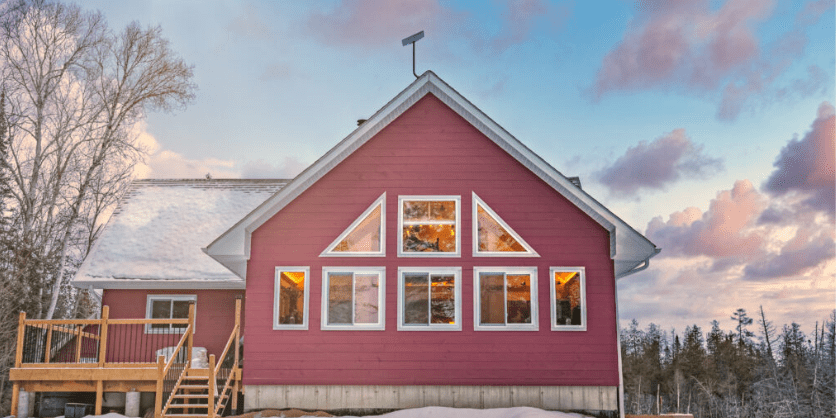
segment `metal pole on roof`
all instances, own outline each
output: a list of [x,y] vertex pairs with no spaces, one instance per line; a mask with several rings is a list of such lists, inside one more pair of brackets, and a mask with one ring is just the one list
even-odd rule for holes
[[412,63],[413,71],[413,75],[417,78],[419,77],[415,70],[415,43],[424,37],[424,30],[417,33],[406,38],[402,40],[402,46],[406,46],[406,45],[411,43],[413,47],[413,58]]

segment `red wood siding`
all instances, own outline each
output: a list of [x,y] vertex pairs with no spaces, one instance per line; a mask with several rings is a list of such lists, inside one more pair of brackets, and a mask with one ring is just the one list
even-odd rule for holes
[[[127,290],[105,289],[102,296],[103,304],[109,306],[111,318],[146,318],[147,295],[157,294],[164,295],[197,295],[195,310],[196,314],[195,323],[194,346],[207,348],[208,353],[219,356],[228,340],[234,326],[234,313],[236,297],[243,296],[244,292],[240,290]],[[149,352],[167,345],[176,345],[179,340],[179,334],[174,339],[174,344],[170,344],[161,337],[155,338],[154,334],[147,334]],[[121,340],[116,340],[112,345],[109,338],[108,347],[113,347],[119,345]]]
[[[396,385],[618,385],[613,264],[609,257],[609,236],[604,229],[432,95],[427,95],[252,234],[247,283],[247,314],[244,383],[250,385],[272,384],[295,385],[317,384]],[[473,331],[473,266],[534,266],[538,268],[539,332],[509,331]],[[398,266],[462,266],[462,332],[423,332],[397,331]],[[386,331],[320,331],[322,266],[384,266],[386,270]],[[398,195],[461,195],[461,258],[397,258]],[[554,332],[550,330],[549,275],[550,266],[582,266],[587,269],[587,332]],[[472,258],[472,191],[480,197],[541,255],[537,258]],[[322,258],[318,255],[381,194],[386,191],[386,258]],[[277,331],[272,329],[275,266],[311,266],[309,331]]]

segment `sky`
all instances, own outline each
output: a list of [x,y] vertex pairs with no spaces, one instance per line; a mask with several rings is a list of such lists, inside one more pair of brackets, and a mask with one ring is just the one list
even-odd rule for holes
[[311,2],[154,0],[140,1],[83,0],[83,9],[101,11],[114,31],[134,20],[145,26],[160,26],[172,49],[193,67],[198,96],[187,108],[171,113],[151,113],[137,131],[150,152],[139,178],[240,178],[292,178],[351,132],[360,118],[367,118],[413,81],[411,47],[403,47],[400,40],[423,29],[425,37],[416,44],[416,72],[431,70],[563,174],[580,177],[585,190],[662,249],[648,269],[617,282],[621,326],[636,318],[643,328],[651,322],[681,334],[689,324],[708,330],[715,318],[726,331],[734,327],[730,314],[742,307],[754,318],[760,306],[777,327],[796,321],[809,335],[836,307],[836,233],[834,222],[834,72],[836,57],[833,1],[705,0],[574,1],[340,0]]

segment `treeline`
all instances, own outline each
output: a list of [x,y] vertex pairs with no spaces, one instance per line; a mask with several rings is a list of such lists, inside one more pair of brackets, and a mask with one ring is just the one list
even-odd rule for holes
[[778,330],[767,318],[761,306],[755,318],[750,318],[745,309],[739,309],[730,316],[737,324],[735,329],[727,331],[721,329],[718,321],[714,321],[706,334],[698,325],[688,326],[681,336],[673,331],[669,333],[652,323],[643,331],[636,320],[621,332],[625,409],[627,413],[638,414],[679,412],[692,414],[696,417],[836,417],[836,351],[836,309],[821,323],[817,323],[812,335],[806,335],[795,322]]

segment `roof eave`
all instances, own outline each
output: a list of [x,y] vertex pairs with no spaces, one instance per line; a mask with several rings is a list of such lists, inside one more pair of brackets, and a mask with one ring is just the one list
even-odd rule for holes
[[[482,133],[525,166],[603,227],[610,235],[610,257],[615,260],[622,254],[634,260],[638,259],[637,265],[647,261],[658,252],[653,243],[572,182],[480,110],[431,71],[428,70],[366,121],[278,192],[264,202],[205,248],[206,253],[231,269],[224,259],[248,260],[250,255],[250,239],[252,232],[272,217],[328,172],[428,93],[432,93]],[[616,275],[626,276],[634,267],[623,271],[616,271]]]

